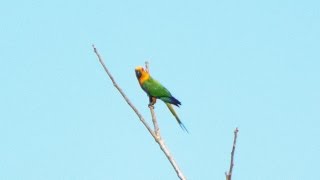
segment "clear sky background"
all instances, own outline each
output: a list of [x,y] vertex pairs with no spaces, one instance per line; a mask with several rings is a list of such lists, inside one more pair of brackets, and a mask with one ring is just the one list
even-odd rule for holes
[[315,0],[295,1],[284,0],[256,1],[251,0],[235,1],[149,1],[145,0],[129,1],[20,1],[2,1],[0,8],[0,83],[0,180],[128,180],[173,180],[177,178],[171,166],[157,145],[109,80],[93,52],[91,45],[95,44],[120,86],[150,123],[147,95],[139,87],[133,69],[148,59],[153,77],[163,83],[183,105],[177,111],[191,134],[183,132],[163,103],[159,101],[155,108],[163,137],[187,177],[193,180],[224,179],[224,172],[228,170],[234,129],[239,126],[239,133],[233,180],[286,180],[319,179],[320,143],[320,79],[320,3]]

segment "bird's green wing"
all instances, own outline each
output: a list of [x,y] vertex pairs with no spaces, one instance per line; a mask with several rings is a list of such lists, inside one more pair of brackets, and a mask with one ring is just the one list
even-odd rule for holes
[[143,83],[142,87],[146,93],[150,96],[159,98],[160,97],[171,97],[171,93],[162,85],[157,81],[151,77]]

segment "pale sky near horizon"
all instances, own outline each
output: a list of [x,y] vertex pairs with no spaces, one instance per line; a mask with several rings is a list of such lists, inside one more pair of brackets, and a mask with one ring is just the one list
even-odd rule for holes
[[163,137],[186,176],[192,180],[225,179],[224,172],[228,170],[234,129],[239,128],[238,143],[235,156],[233,180],[291,180],[320,179],[317,173],[320,159],[320,115],[319,111],[320,103],[320,2],[315,0],[297,1],[255,1],[251,0],[237,1],[144,1],[61,1],[14,1],[1,2],[0,11],[0,83],[0,180],[7,180],[145,180],[175,180],[177,176],[157,145],[114,87],[97,60],[91,45],[95,44],[117,82],[143,115],[150,122],[147,96],[139,86],[134,73],[134,68],[149,59],[152,76],[163,84],[183,105],[175,109],[190,132],[185,134],[181,129],[164,104],[159,101],[155,108]]

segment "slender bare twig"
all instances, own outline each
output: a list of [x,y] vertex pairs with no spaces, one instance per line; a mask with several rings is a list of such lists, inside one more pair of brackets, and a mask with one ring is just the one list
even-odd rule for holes
[[147,72],[149,73],[149,62],[147,61],[145,61],[145,67]]
[[[149,106],[151,114],[152,120],[154,127],[154,131],[155,133],[158,138],[161,138],[160,131],[157,121],[156,116],[154,110],[154,106]],[[147,61],[146,60],[145,65],[146,70],[149,74],[150,71],[149,66],[149,62]]]
[[156,117],[153,108],[150,108],[151,113],[152,115],[152,119],[154,123],[155,129],[155,131],[152,130],[143,117],[137,109],[131,102],[129,99],[122,90],[117,84],[113,77],[107,68],[103,60],[98,51],[94,45],[92,45],[94,52],[97,56],[106,73],[107,73],[113,84],[128,104],[133,110],[136,114],[140,120],[147,129],[152,136],[159,145],[161,149],[173,167],[178,177],[182,180],[186,180],[186,178],[171,154],[163,139],[161,138],[159,129],[157,123]]
[[231,158],[229,171],[227,174],[227,172],[225,173],[226,177],[226,180],[231,180],[232,176],[233,169],[234,163],[234,155],[236,146],[237,136],[237,135],[239,131],[237,127],[234,131],[234,138],[233,145],[231,153]]
[[159,126],[158,125],[156,116],[154,110],[154,106],[149,106],[149,107],[151,114],[152,120],[154,127],[154,132],[157,137],[157,138],[161,138]]

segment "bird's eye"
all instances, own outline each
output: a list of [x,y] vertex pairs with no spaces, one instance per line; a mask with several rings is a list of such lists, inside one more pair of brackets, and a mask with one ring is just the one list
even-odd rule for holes
[[141,77],[141,72],[140,71],[136,71],[136,75],[138,79],[139,78]]

